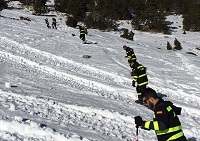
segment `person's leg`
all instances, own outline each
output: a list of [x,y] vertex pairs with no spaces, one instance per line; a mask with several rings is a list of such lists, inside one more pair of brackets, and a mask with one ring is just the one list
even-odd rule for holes
[[142,85],[144,86],[137,86],[136,89],[138,96],[138,100],[135,101],[136,103],[143,104],[143,98],[142,100],[143,96],[143,92],[145,91],[146,87],[146,85]]
[[143,94],[146,89],[146,85],[143,85],[138,88],[141,90],[139,90],[141,94],[141,97],[143,97]]

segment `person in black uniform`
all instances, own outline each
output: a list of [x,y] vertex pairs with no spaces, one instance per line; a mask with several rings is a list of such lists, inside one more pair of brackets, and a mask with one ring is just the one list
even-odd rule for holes
[[180,115],[181,113],[181,109],[180,107],[176,107],[173,103],[169,101],[165,101],[157,96],[156,91],[150,88],[146,88],[146,89],[143,94],[143,101],[145,106],[154,111],[154,116],[153,121],[143,121],[141,117],[140,116],[136,116],[135,119],[135,123],[137,128],[140,127],[144,129],[151,130],[155,130],[157,137],[158,141],[187,141],[187,140],[183,133],[181,124],[177,115]]
[[[146,72],[146,68],[141,64],[140,64],[135,60],[129,60],[130,66],[132,69],[131,76],[133,76],[132,86],[135,87],[136,87],[136,89],[138,96],[138,100],[135,101],[136,103],[143,104],[142,95],[145,90],[148,83],[148,80]],[[137,86],[135,86],[135,84],[137,81]]]
[[51,28],[49,24],[48,18],[45,18],[45,22],[48,28]]
[[83,42],[84,44],[86,40],[85,38],[85,34],[89,34],[87,33],[87,29],[85,27],[79,26],[80,38]]
[[126,52],[126,56],[125,56],[128,60],[128,61],[132,60],[136,60],[137,59],[133,49],[125,45],[124,44],[123,48]]
[[52,29],[57,29],[57,23],[56,18],[52,18]]

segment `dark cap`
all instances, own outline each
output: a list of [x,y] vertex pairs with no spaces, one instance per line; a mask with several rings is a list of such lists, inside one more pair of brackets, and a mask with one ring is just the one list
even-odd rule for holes
[[125,45],[122,47],[125,49],[128,47]]

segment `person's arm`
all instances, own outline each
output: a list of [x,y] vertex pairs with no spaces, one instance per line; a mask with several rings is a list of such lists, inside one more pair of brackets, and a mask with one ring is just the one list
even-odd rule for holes
[[167,129],[168,117],[168,115],[166,109],[158,108],[160,109],[156,109],[154,117],[155,117],[153,121],[148,121],[144,122],[143,128],[144,127],[145,129],[156,130],[163,130]]
[[164,121],[147,121],[141,126],[145,129],[150,130],[165,130],[166,129],[166,125],[162,122]]
[[136,82],[137,82],[138,76],[138,70],[133,68],[130,74],[132,77],[133,75],[133,81]]

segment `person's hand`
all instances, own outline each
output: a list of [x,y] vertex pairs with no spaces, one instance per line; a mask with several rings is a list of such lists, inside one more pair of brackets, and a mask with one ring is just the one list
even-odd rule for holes
[[129,75],[134,76],[134,72],[133,71],[129,73],[131,74]]
[[135,118],[134,116],[136,127],[143,126],[144,122],[140,116],[136,116]]

